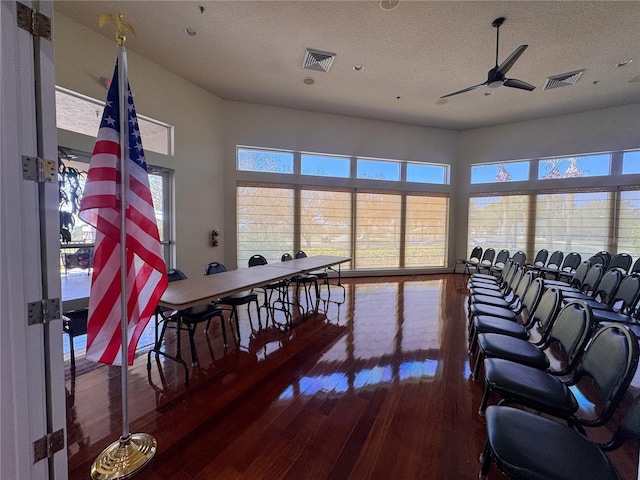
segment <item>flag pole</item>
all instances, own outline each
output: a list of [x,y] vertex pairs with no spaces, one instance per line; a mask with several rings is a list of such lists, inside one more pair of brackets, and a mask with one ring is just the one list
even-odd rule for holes
[[106,448],[96,459],[91,468],[91,478],[95,480],[110,480],[131,478],[148,465],[155,454],[157,447],[156,439],[151,435],[144,433],[131,434],[129,430],[128,405],[128,311],[127,284],[126,211],[128,204],[129,179],[128,174],[129,139],[127,56],[124,44],[126,40],[126,31],[128,30],[135,35],[133,27],[124,21],[122,15],[102,14],[99,22],[101,27],[108,22],[116,25],[116,40],[118,47],[118,70],[120,137],[120,260],[121,338],[121,391],[122,413],[122,436]]

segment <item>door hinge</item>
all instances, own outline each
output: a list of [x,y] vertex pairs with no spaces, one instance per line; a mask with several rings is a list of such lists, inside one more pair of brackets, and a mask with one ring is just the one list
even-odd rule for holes
[[34,464],[41,460],[52,457],[57,452],[64,448],[64,432],[62,428],[52,433],[48,433],[43,437],[33,442],[34,460]]
[[51,40],[51,19],[48,17],[30,8],[23,4],[16,2],[17,12],[17,20],[18,26],[36,36]]
[[57,182],[57,160],[48,160],[37,157],[22,156],[22,161],[23,179],[28,180],[35,181],[39,183],[53,183]]
[[52,299],[45,299],[27,304],[27,317],[29,326],[49,322],[61,318],[61,303],[59,298],[54,298]]

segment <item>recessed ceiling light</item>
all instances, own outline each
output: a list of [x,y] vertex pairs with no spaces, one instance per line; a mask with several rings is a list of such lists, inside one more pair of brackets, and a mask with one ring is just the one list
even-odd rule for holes
[[353,68],[354,71],[359,72],[363,70],[364,68],[364,66],[362,65],[354,65]]
[[616,67],[622,67],[627,65],[633,62],[633,59],[628,59],[616,64]]
[[398,0],[380,0],[379,3],[380,8],[387,11],[395,9],[399,4],[401,2]]
[[312,77],[307,77],[303,79],[303,83],[307,85],[312,85],[316,82],[315,81]]
[[186,27],[185,29],[185,33],[189,36],[194,37],[197,35],[197,31],[194,28],[190,27]]

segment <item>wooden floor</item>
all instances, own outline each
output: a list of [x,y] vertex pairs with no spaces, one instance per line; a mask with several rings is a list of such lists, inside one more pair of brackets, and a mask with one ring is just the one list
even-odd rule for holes
[[[197,334],[199,366],[190,369],[191,386],[184,386],[184,370],[176,362],[154,356],[148,372],[146,346],[129,371],[129,413],[131,432],[151,433],[158,441],[158,451],[149,467],[135,478],[173,480],[216,479],[476,479],[480,468],[478,458],[486,438],[483,420],[477,413],[484,386],[470,379],[470,359],[466,353],[465,283],[462,275],[442,275],[345,279],[345,292],[332,286],[330,301],[321,300],[319,314],[298,324],[289,334],[266,329],[252,336],[248,322],[243,316],[241,344],[223,350],[219,326]],[[78,357],[75,376],[67,369],[68,456],[71,479],[88,479],[90,466],[101,451],[122,434],[120,368],[90,363]],[[610,455],[624,479],[635,479],[638,471],[638,447],[631,443]],[[168,333],[166,349],[175,349],[175,332]],[[625,403],[640,387],[637,375]],[[186,333],[183,339],[183,356],[190,359]],[[499,472],[492,470],[489,478],[503,478]]]

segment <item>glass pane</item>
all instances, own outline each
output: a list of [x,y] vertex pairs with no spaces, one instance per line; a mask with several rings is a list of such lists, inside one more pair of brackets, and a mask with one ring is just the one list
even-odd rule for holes
[[632,152],[625,152],[623,158],[623,174],[636,174],[640,173],[640,151],[634,151]]
[[237,170],[246,171],[276,173],[293,174],[293,154],[289,152],[270,151],[260,150],[252,150],[239,148],[237,152]]
[[440,184],[447,184],[447,173],[448,167],[444,165],[429,165],[413,163],[408,163],[407,166],[406,181],[409,182],[425,183]]
[[358,193],[356,205],[356,268],[374,268],[399,267],[400,260],[399,255],[401,223],[401,196],[389,194]]
[[[307,255],[322,255],[351,256],[351,200],[352,194],[348,192],[304,190],[301,193],[300,234],[300,245]],[[351,264],[342,264],[341,269],[348,269]]]
[[525,181],[529,179],[529,161],[522,162],[514,162],[477,165],[471,167],[471,184],[504,182],[517,181]]
[[616,253],[627,253],[633,256],[634,260],[640,256],[640,190],[624,191],[620,193],[619,221],[618,242],[618,248]]
[[[56,122],[58,128],[90,136],[96,138],[104,107],[104,102],[87,97],[56,86]],[[162,123],[139,114],[137,116],[140,133],[145,150],[168,155],[171,151],[170,143],[172,126]]]
[[303,154],[301,157],[301,173],[304,175],[310,175],[330,177],[346,178],[350,177],[350,158],[327,156],[309,155]]
[[294,222],[294,189],[239,186],[237,190],[237,214],[238,268],[247,267],[249,258],[255,254],[260,254],[266,257],[269,264],[280,260],[283,253],[288,252],[293,254]]
[[508,249],[512,254],[519,250],[526,251],[527,241],[527,227],[529,215],[529,196],[523,195],[519,196],[508,196],[478,197],[470,198],[469,209],[468,234],[468,251],[478,244],[484,248],[491,247],[498,251],[502,249]]
[[373,160],[357,159],[357,178],[379,180],[396,181],[400,181],[400,163],[396,162]]
[[422,266],[444,266],[446,261],[447,243],[448,207],[448,199],[443,197],[407,196],[406,203],[405,266],[409,267]]
[[548,251],[561,250],[566,254],[573,251],[577,252],[585,259],[602,250],[607,250],[610,205],[612,194],[605,192],[591,192],[587,193],[572,193],[542,194],[537,196],[535,235],[535,251],[545,247]]
[[548,179],[565,178],[586,177],[610,175],[610,164],[611,154],[601,154],[597,155],[540,160],[539,164],[538,179]]

